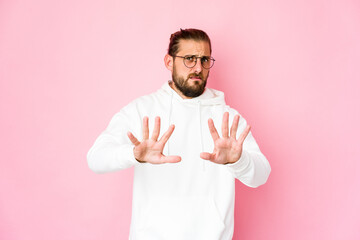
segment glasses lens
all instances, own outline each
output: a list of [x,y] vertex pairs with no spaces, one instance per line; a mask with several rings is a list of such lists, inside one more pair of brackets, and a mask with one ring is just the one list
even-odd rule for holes
[[208,69],[212,67],[214,63],[214,59],[208,56],[198,57],[197,57],[193,55],[188,55],[183,57],[185,66],[189,68],[193,68],[196,64],[198,58],[200,59],[202,67],[206,69]]
[[201,62],[203,67],[207,69],[211,68],[211,67],[213,63],[211,62],[213,62],[211,58],[206,56],[205,56],[201,58]]
[[195,66],[196,64],[196,57],[194,56],[185,56],[184,59],[184,63],[186,67],[191,68]]

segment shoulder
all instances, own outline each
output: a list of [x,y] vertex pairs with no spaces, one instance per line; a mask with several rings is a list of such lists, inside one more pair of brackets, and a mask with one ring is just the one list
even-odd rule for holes
[[240,119],[241,119],[245,120],[238,110],[232,107],[226,100],[225,93],[221,91],[214,89],[209,88],[208,90],[210,91],[216,96],[223,99],[223,112],[229,112],[229,117],[232,118],[236,115],[240,115]]

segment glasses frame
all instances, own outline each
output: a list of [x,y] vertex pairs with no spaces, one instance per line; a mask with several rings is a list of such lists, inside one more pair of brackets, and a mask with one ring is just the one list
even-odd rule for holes
[[[209,56],[204,56],[198,57],[195,55],[189,55],[181,56],[175,55],[172,57],[176,57],[183,58],[183,62],[186,67],[189,68],[194,68],[192,67],[196,66],[198,58],[200,58],[201,63],[201,65],[204,69],[208,69],[212,68],[215,62],[215,59],[213,57]],[[211,66],[207,68],[208,67],[204,67],[203,62],[201,60],[204,57],[209,57],[212,62]],[[190,67],[185,64],[186,59],[187,57],[191,57],[195,58],[195,60],[194,65]]]

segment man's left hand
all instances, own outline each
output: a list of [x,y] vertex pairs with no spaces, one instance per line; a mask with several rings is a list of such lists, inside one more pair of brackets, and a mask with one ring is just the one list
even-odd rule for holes
[[235,115],[230,131],[230,137],[229,134],[229,113],[225,112],[223,116],[222,127],[222,137],[221,139],[218,133],[211,118],[208,120],[208,124],[210,132],[214,142],[214,148],[213,153],[203,152],[199,155],[203,159],[208,160],[218,164],[225,164],[234,163],[240,159],[242,153],[242,149],[243,143],[246,137],[250,131],[250,127],[248,124],[239,137],[240,138],[236,139],[236,134],[240,117],[239,115]]

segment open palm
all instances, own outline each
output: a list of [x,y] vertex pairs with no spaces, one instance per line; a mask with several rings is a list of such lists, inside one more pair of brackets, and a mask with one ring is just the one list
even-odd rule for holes
[[134,157],[140,162],[146,162],[154,164],[167,163],[175,163],[181,161],[181,156],[167,156],[163,155],[163,150],[166,143],[170,137],[174,130],[175,126],[171,125],[167,131],[163,135],[158,141],[158,139],[160,132],[160,117],[155,117],[155,124],[152,136],[149,139],[149,134],[148,117],[143,117],[143,139],[141,143],[131,132],[127,134],[131,142],[135,145],[134,150]]
[[233,163],[240,159],[242,153],[242,149],[243,143],[246,137],[250,131],[250,127],[249,124],[241,134],[237,140],[236,138],[236,134],[240,117],[239,115],[235,115],[230,131],[230,137],[229,134],[229,127],[228,129],[229,121],[229,113],[225,112],[223,116],[222,127],[222,137],[221,139],[215,127],[212,119],[208,120],[209,129],[214,142],[214,149],[212,153],[204,152],[200,153],[200,157],[206,160],[209,160],[215,163],[224,164]]

